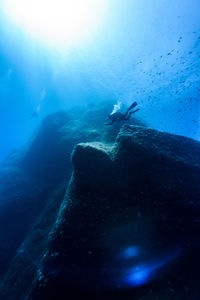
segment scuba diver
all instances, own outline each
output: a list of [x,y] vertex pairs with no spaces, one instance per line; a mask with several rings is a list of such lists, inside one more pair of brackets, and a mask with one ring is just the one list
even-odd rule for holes
[[116,111],[111,113],[108,118],[110,121],[111,122],[104,125],[111,125],[115,122],[120,121],[124,121],[129,120],[132,114],[140,110],[139,108],[133,111],[130,111],[137,106],[137,102],[134,102],[127,110],[125,113],[118,112]]

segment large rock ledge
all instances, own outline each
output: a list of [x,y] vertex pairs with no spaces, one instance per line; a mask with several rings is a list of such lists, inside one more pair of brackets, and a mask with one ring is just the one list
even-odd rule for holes
[[56,223],[51,233],[48,250],[44,256],[43,263],[38,271],[38,275],[32,289],[30,299],[82,299],[163,299],[189,299],[198,300],[200,295],[198,283],[200,278],[199,273],[200,262],[199,257],[200,211],[199,207],[200,199],[200,144],[190,139],[165,133],[142,127],[126,125],[121,130],[114,145],[95,143],[80,144],[75,147],[72,156],[74,171]]
[[[42,122],[38,130],[23,149],[12,153],[0,167],[0,267],[0,299],[24,299],[35,276],[35,272],[41,259],[43,253],[48,239],[48,234],[51,230],[54,224],[68,184],[72,172],[71,153],[75,145],[81,142],[89,142],[99,141],[113,143],[123,123],[117,123],[112,126],[104,126],[107,117],[113,108],[113,103],[105,102],[86,107],[73,108],[67,111],[63,111],[57,112],[46,117]],[[134,117],[127,121],[130,124],[146,126],[143,122]]]

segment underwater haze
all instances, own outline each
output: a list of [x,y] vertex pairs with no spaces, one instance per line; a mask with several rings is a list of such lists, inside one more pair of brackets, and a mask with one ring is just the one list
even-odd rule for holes
[[[8,1],[4,0],[0,5],[0,138],[1,148],[0,157],[1,161],[12,151],[23,146],[38,127],[43,117],[59,110],[66,110],[75,106],[83,106],[86,111],[89,105],[103,101],[121,102],[125,105],[129,105],[136,100],[140,108],[137,117],[147,123],[148,126],[162,131],[178,134],[200,140],[200,86],[199,82],[200,70],[200,20],[199,15],[200,5],[199,0],[112,0],[104,1],[102,12],[97,26],[90,25],[94,27],[92,31],[88,28],[88,36],[79,43],[68,43],[68,47],[51,43],[46,43],[44,39],[38,38],[37,33],[33,35],[19,24],[6,13],[5,6]],[[60,22],[55,19],[53,23]],[[48,5],[45,12],[48,13]]]
[[185,299],[200,300],[200,258],[200,183],[200,31],[200,0],[0,0],[0,220],[0,300],[106,299],[181,300]]

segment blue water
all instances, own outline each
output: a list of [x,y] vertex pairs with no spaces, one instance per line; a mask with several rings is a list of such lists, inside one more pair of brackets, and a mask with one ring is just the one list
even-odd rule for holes
[[[12,151],[24,145],[39,125],[43,117],[50,113],[60,110],[66,110],[73,106],[85,106],[89,103],[111,100],[115,102],[119,100],[128,105],[136,100],[141,109],[136,116],[147,122],[148,126],[161,130],[191,137],[200,141],[200,86],[199,82],[200,70],[200,20],[199,15],[200,5],[199,0],[110,0],[107,10],[101,25],[89,41],[65,51],[58,51],[38,41],[36,37],[32,38],[20,28],[10,21],[0,8],[0,142],[1,146],[0,157],[0,162]],[[38,110],[38,117],[34,117],[30,114]]]

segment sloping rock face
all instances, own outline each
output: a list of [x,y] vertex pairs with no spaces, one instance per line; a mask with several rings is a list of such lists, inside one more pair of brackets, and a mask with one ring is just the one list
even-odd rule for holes
[[[65,112],[62,111],[48,116],[42,122],[41,126],[24,151],[20,153],[13,153],[4,164],[0,168],[0,267],[0,281],[3,277],[2,284],[3,296],[0,291],[0,299],[6,299],[6,293],[10,294],[9,299],[19,299],[22,290],[26,291],[30,284],[33,275],[37,267],[45,248],[45,244],[48,234],[56,219],[59,208],[65,194],[67,185],[72,172],[71,155],[74,145],[80,142],[97,141],[102,141],[113,142],[122,125],[121,123],[111,127],[104,126],[107,115],[112,111],[113,103],[103,103],[98,105],[90,107],[75,109]],[[136,119],[132,118],[129,123],[136,124],[142,123]]]
[[165,133],[142,127],[125,125],[121,130],[113,146],[103,143],[85,143],[77,145],[73,152],[72,159],[74,170],[66,195],[60,210],[59,216],[51,233],[48,250],[45,254],[29,299],[145,299],[149,300],[188,299],[196,300],[200,298],[199,282],[199,272],[200,262],[199,258],[200,210],[200,144],[190,139]]
[[[69,164],[66,160],[66,166],[61,167],[60,159],[67,154],[61,151],[62,145],[58,133],[61,126],[68,121],[67,113],[60,112],[47,118],[43,122],[39,131],[22,155],[12,154],[5,163],[0,167],[0,225],[1,229],[0,234],[0,279],[2,279],[14,255],[18,254],[22,255],[24,250],[20,248],[26,237],[32,229],[32,227],[44,209],[48,202],[56,191],[60,193],[60,200],[65,193],[66,185],[66,179],[70,176],[71,170],[71,165],[68,169]],[[52,216],[51,225],[54,223],[56,214],[54,216],[52,210]],[[58,201],[54,208],[58,210],[60,203]],[[57,165],[55,161],[55,157],[59,157]],[[31,254],[29,254],[29,260],[32,259]]]

